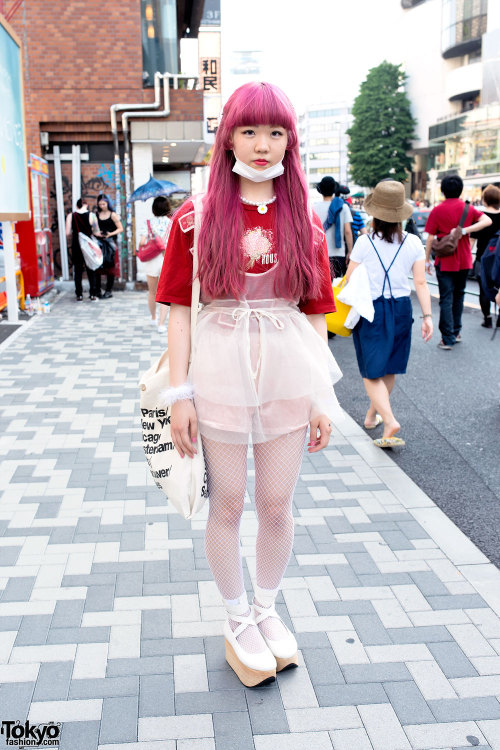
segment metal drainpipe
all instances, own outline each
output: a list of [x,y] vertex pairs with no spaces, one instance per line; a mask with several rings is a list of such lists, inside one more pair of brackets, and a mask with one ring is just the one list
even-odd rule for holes
[[125,183],[126,215],[126,229],[128,260],[128,281],[132,283],[133,253],[132,220],[132,208],[129,202],[132,191],[131,186],[130,163],[130,148],[128,120],[134,118],[152,117],[150,118],[168,117],[170,113],[169,82],[171,78],[174,83],[174,89],[178,89],[178,83],[180,79],[193,80],[193,87],[198,83],[198,76],[188,76],[180,74],[173,74],[166,72],[162,74],[158,74],[163,80],[164,102],[164,109],[157,112],[124,112],[122,115],[122,128],[124,140],[124,161]]
[[124,112],[122,115],[122,127],[124,142],[124,161],[125,183],[126,219],[126,230],[128,265],[128,281],[133,282],[133,248],[132,225],[132,207],[130,201],[131,193],[130,154],[130,149],[129,130],[128,123],[129,119],[141,117],[168,117],[170,113],[169,92],[169,85],[170,73],[159,74],[163,81],[163,86],[164,106],[163,110],[156,112],[146,112],[136,113]]
[[[156,110],[160,105],[160,80],[163,74],[156,72],[154,78],[154,88],[155,98],[153,103],[121,103],[111,105],[110,109],[111,129],[113,138],[114,150],[114,166],[115,188],[115,208],[118,215],[121,219],[121,164],[119,150],[119,142],[117,126],[117,112],[120,110]],[[120,262],[120,274],[123,278],[123,261],[121,252],[119,252]],[[119,234],[119,250],[121,250],[121,237]]]

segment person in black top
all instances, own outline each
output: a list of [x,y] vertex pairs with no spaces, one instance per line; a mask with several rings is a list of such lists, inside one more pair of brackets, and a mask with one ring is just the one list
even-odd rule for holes
[[82,278],[83,270],[86,270],[89,283],[89,294],[90,300],[95,301],[98,295],[97,278],[97,273],[86,266],[79,242],[79,231],[89,237],[98,233],[98,227],[96,217],[94,213],[89,211],[88,204],[84,199],[80,198],[77,202],[75,211],[69,214],[66,219],[66,237],[72,236],[71,249],[76,298],[77,301],[83,301],[82,286]]
[[[480,261],[492,236],[500,229],[500,189],[490,183],[484,190],[482,196],[482,200],[485,210],[482,212],[492,220],[491,225],[477,232],[470,235],[477,240],[476,255],[476,261]],[[490,301],[484,292],[479,277],[480,295],[480,306],[485,320],[480,324],[486,328],[492,328],[492,319],[490,309]]]
[[101,297],[101,279],[101,273],[105,273],[107,277],[105,293],[102,295],[103,299],[113,297],[112,292],[115,277],[120,276],[118,249],[114,238],[124,230],[118,214],[114,211],[112,203],[108,196],[104,194],[99,194],[97,202],[97,220],[99,225],[100,237],[112,242],[115,254],[114,262],[114,266],[110,267],[103,267],[97,271],[97,282],[98,296]]

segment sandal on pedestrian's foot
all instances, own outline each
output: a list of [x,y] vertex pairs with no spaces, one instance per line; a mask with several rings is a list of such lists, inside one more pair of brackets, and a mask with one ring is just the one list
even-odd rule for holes
[[[254,599],[253,608],[256,623],[262,636],[271,652],[276,660],[277,666],[276,671],[280,672],[286,669],[298,667],[298,656],[296,639],[277,613],[274,604],[269,607],[260,606]],[[277,621],[274,623],[266,623],[269,617]]]
[[[229,615],[224,624],[225,650],[226,660],[245,687],[256,687],[269,684],[276,680],[276,660],[263,639],[263,650],[254,653],[245,649],[237,639],[247,627],[256,627],[256,622],[250,609],[247,615]],[[232,622],[240,623],[233,632],[229,621],[229,617]]]
[[365,429],[371,430],[374,429],[383,423],[383,419],[380,414],[376,414],[376,416],[375,423],[371,424],[367,424],[365,421],[364,425]]
[[374,440],[373,442],[377,447],[384,448],[390,448],[398,446],[404,446],[406,445],[405,441],[401,438],[397,437],[383,437]]

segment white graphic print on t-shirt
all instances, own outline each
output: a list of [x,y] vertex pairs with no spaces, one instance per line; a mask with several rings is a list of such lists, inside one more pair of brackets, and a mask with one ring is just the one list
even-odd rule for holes
[[245,269],[248,270],[254,267],[255,263],[258,261],[263,265],[274,265],[277,261],[277,254],[273,252],[274,242],[273,234],[272,230],[265,230],[260,227],[251,229],[247,229],[243,236],[242,241],[243,250],[246,261]]

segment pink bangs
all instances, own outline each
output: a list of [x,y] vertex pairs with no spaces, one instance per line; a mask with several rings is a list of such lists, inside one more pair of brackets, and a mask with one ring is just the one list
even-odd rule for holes
[[289,133],[288,149],[294,148],[297,142],[296,114],[292,104],[283,91],[276,86],[268,83],[258,82],[251,82],[240,87],[232,94],[225,105],[220,126],[222,147],[226,149],[231,149],[231,135],[234,128],[249,125],[258,125],[265,124],[285,127]]

